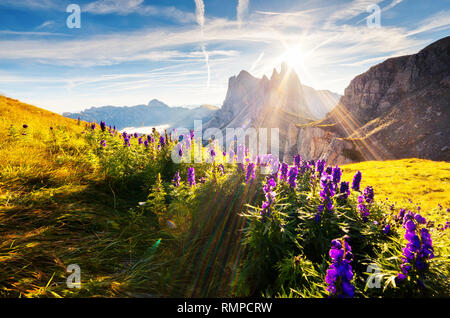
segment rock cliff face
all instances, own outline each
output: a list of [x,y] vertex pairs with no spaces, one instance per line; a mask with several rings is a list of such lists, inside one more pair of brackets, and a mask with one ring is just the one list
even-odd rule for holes
[[299,127],[297,145],[290,149],[291,153],[300,152],[305,159],[325,159],[333,163],[345,163],[366,160],[378,160],[414,157],[450,161],[450,37],[446,37],[430,45],[414,55],[392,58],[371,68],[367,72],[356,77],[345,90],[345,95],[340,99],[339,103],[323,120]]
[[229,79],[227,95],[221,109],[217,111],[211,121],[205,124],[203,128],[218,128],[222,130],[229,128],[279,128],[280,150],[281,155],[289,150],[297,141],[297,125],[308,123],[321,118],[333,107],[337,104],[339,95],[326,91],[318,91],[302,85],[296,73],[285,64],[282,64],[280,72],[274,69],[270,79],[265,76],[260,79],[254,77],[245,71],[241,71],[238,76],[234,76]]

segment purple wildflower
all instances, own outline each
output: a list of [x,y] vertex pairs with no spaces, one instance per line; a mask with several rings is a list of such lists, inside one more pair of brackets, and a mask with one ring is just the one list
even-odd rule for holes
[[365,204],[365,201],[364,196],[359,196],[358,199],[358,203],[357,209],[360,214],[361,215],[364,222],[366,222],[368,221],[368,217],[370,214],[369,208],[368,205]]
[[350,264],[353,258],[353,254],[351,252],[351,248],[345,238],[341,240],[336,239],[331,241],[331,248],[329,252],[332,262],[326,274],[325,281],[327,284],[327,290],[330,294],[330,296],[336,296],[340,298],[353,298],[355,289],[351,282],[354,276],[352,268]]
[[322,190],[320,191],[321,203],[318,207],[318,215],[322,214],[325,210],[329,212],[332,212],[334,207],[333,206],[333,197],[335,193],[335,186],[333,182],[332,183],[332,179],[331,175],[325,174],[324,174],[321,179],[321,186]]
[[[428,260],[432,259],[434,256],[431,236],[427,228],[418,228],[425,223],[423,223],[424,218],[418,214],[414,215],[412,212],[408,212],[404,217],[404,223],[403,225],[406,230],[404,237],[408,242],[403,250],[402,259],[403,263],[401,266],[401,273],[398,274],[396,278],[397,282],[404,281],[411,270],[415,270],[422,278],[425,271],[428,267]],[[420,280],[417,281],[420,287]]]
[[181,180],[180,176],[179,171],[177,171],[174,176],[173,179],[173,184],[175,187],[179,187],[180,185],[180,178]]
[[291,188],[295,188],[296,186],[296,179],[298,175],[298,170],[297,166],[294,166],[290,169],[289,174],[289,183]]
[[360,184],[362,177],[362,175],[360,171],[358,171],[354,176],[353,178],[352,187],[353,190],[358,191],[360,190]]
[[263,222],[265,222],[265,218],[267,217],[271,217],[272,215],[272,206],[274,205],[275,201],[276,193],[273,191],[276,186],[276,183],[273,177],[269,177],[271,178],[267,178],[266,184],[263,188],[265,195],[266,200],[263,202],[262,207],[260,214],[262,218]]
[[342,174],[342,172],[340,168],[336,165],[332,170],[333,183],[336,185],[340,182]]
[[318,160],[317,165],[317,171],[319,175],[319,176],[323,173],[325,166],[325,161],[323,160]]
[[363,194],[364,194],[364,198],[367,203],[370,204],[374,202],[374,192],[372,187],[370,186],[369,186],[365,188]]
[[280,179],[286,181],[287,181],[288,170],[288,166],[287,164],[283,162],[281,166],[281,172]]
[[223,165],[224,164],[219,164],[217,169],[218,171],[219,172],[223,175],[225,173],[225,169]]
[[253,181],[255,177],[255,164],[253,163],[249,163],[247,166],[246,182]]
[[195,171],[193,167],[190,167],[188,170],[188,182],[191,187],[194,186],[195,186],[196,182],[195,184]]
[[346,200],[350,194],[349,183],[344,181],[342,183],[341,181],[339,193],[341,194],[340,198],[344,200]]

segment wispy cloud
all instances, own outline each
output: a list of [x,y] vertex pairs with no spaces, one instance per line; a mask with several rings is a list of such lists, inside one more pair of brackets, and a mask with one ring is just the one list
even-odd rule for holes
[[0,3],[0,7],[9,7],[25,9],[32,10],[53,10],[64,11],[66,8],[69,1],[67,0],[2,0]]
[[385,0],[353,0],[349,2],[335,7],[333,13],[329,17],[327,21],[326,27],[328,28],[333,26],[338,22],[344,20],[349,20],[361,14],[366,12],[367,8],[371,5],[378,4]]
[[237,20],[239,24],[240,27],[242,23],[246,14],[247,14],[249,4],[249,0],[238,0],[237,13]]
[[432,30],[436,31],[437,30],[442,30],[449,29],[450,27],[450,10],[445,10],[423,20],[418,27],[407,34],[407,36],[410,36],[415,35],[421,33],[427,32]]
[[61,33],[47,32],[40,32],[26,31],[22,31],[4,30],[0,30],[0,34],[8,35],[27,36],[68,36],[68,34]]
[[44,22],[35,28],[37,30],[45,29],[46,28],[50,26],[55,25],[55,21],[46,21]]
[[102,15],[110,14],[127,15],[134,13],[145,16],[163,16],[182,23],[193,22],[195,16],[191,13],[182,11],[172,6],[168,7],[151,5],[145,5],[143,0],[98,0],[85,5],[82,9],[83,12],[87,12],[91,14]]
[[196,20],[200,27],[202,40],[202,44],[201,46],[205,61],[205,62],[207,69],[207,86],[209,89],[210,85],[211,77],[211,73],[209,61],[209,56],[207,51],[206,50],[206,45],[204,39],[204,34],[205,12],[205,8],[203,0],[195,0],[196,10]]

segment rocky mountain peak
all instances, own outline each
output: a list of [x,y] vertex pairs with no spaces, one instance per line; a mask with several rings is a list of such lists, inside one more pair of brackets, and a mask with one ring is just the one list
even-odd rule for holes
[[354,78],[346,89],[338,105],[320,122],[300,130],[299,135],[300,145],[298,150],[308,158],[326,158],[337,163],[365,160],[375,160],[394,159],[411,157],[426,158],[434,160],[450,160],[450,150],[447,146],[450,138],[450,92],[448,83],[450,83],[450,37],[446,37],[428,46],[416,54],[392,58],[372,67],[366,72]]
[[165,108],[169,107],[168,105],[156,99],[152,99],[148,104],[149,107],[156,107]]

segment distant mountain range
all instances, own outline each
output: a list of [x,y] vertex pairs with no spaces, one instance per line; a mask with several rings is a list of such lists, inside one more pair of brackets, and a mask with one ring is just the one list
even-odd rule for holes
[[115,125],[118,130],[129,127],[146,127],[166,125],[170,127],[183,127],[189,129],[193,128],[193,123],[196,119],[207,121],[211,119],[213,114],[218,108],[211,105],[204,105],[192,108],[182,107],[170,107],[166,104],[153,98],[147,105],[127,106],[112,106],[92,107],[77,113],[63,113],[63,116],[75,119],[79,118],[84,121],[95,122],[105,121],[109,125]]
[[77,113],[62,113],[66,117],[92,122],[104,121],[109,125],[114,125],[120,130],[129,127],[167,126],[171,128],[182,127],[192,129],[194,120],[202,120],[205,127],[225,128],[227,123],[231,126],[241,127],[242,123],[251,117],[250,124],[258,126],[262,124],[253,120],[261,117],[261,112],[267,111],[273,104],[277,109],[286,111],[283,116],[287,114],[296,114],[300,117],[293,120],[297,123],[297,119],[304,118],[306,122],[324,117],[339,101],[340,95],[326,90],[317,90],[301,84],[295,72],[289,70],[289,82],[291,86],[283,93],[280,89],[280,81],[288,69],[284,63],[280,74],[275,70],[270,81],[265,76],[261,79],[255,78],[244,70],[237,76],[230,77],[228,91],[222,109],[211,105],[205,105],[194,107],[170,107],[161,101],[154,99],[147,105],[127,106],[110,106],[92,107]]

